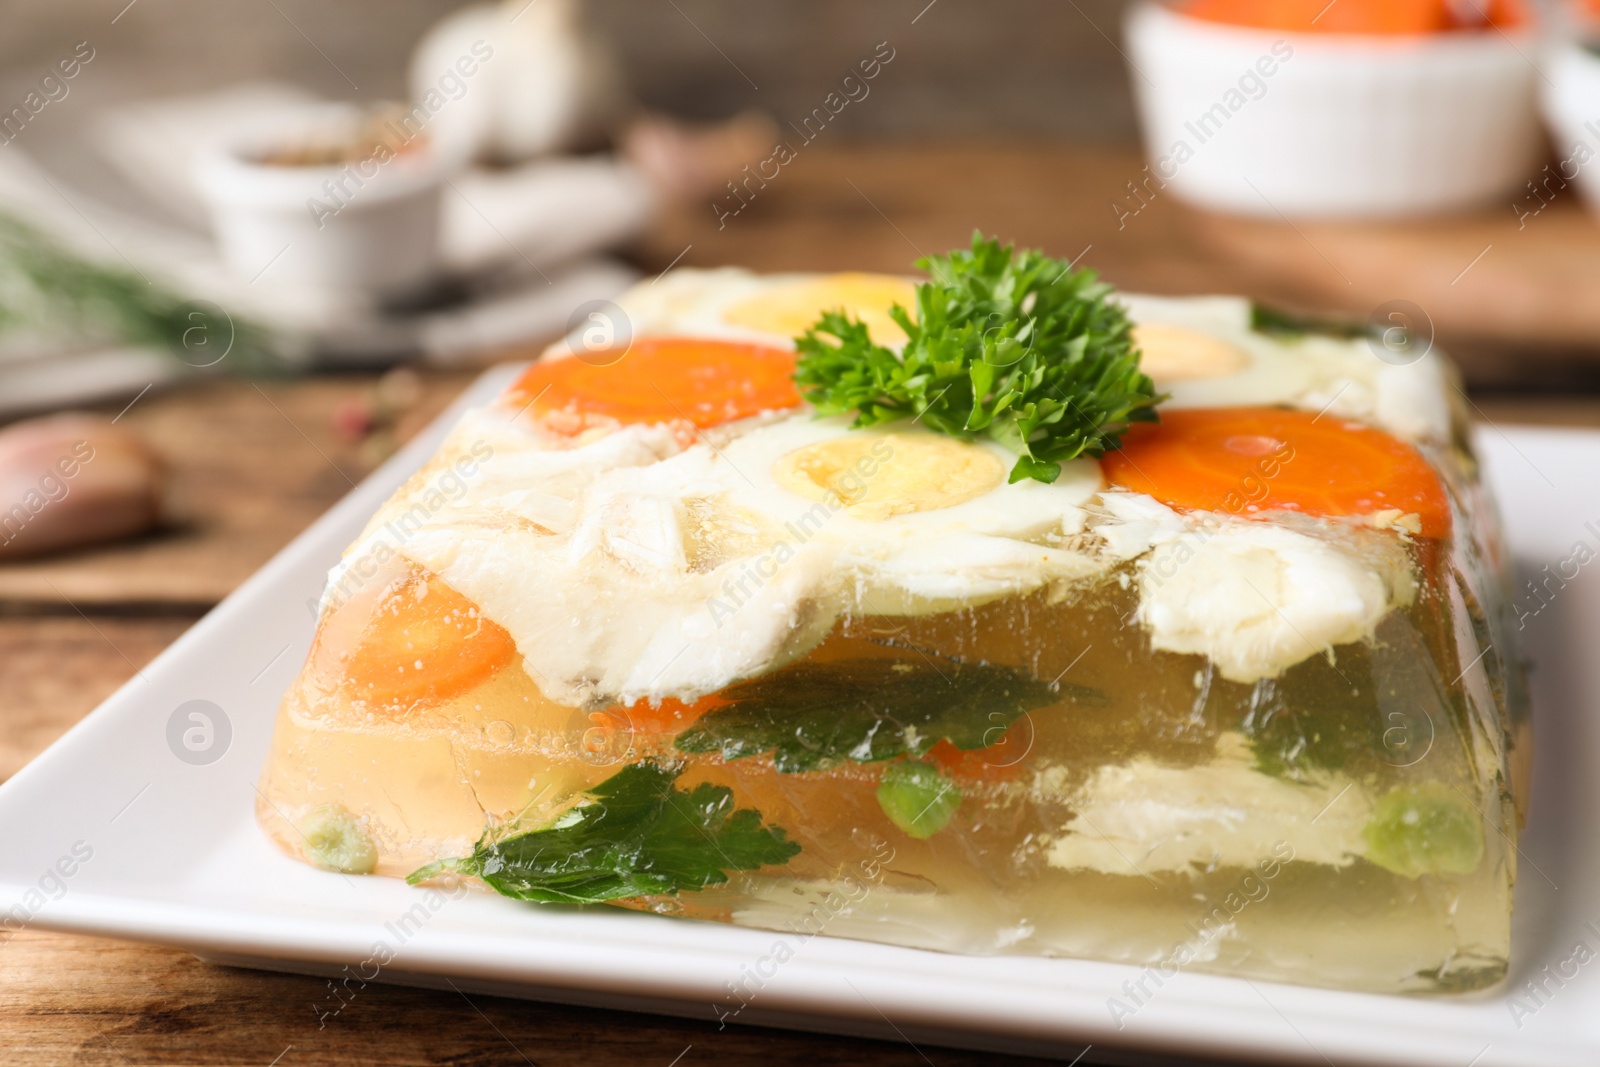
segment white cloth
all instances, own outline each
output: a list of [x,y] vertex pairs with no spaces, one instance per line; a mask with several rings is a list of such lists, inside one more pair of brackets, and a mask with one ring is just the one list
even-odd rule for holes
[[[0,157],[0,210],[21,218],[74,254],[99,264],[132,271],[186,298],[207,301],[271,330],[284,354],[316,365],[383,364],[410,357],[445,365],[466,363],[483,350],[550,339],[565,331],[570,312],[584,301],[615,296],[639,278],[637,272],[603,253],[646,229],[657,203],[648,182],[632,167],[609,157],[555,158],[497,171],[471,169],[454,176],[443,191],[442,261],[465,299],[416,313],[395,313],[359,296],[280,290],[229,274],[205,228],[207,214],[192,177],[199,154],[231,131],[318,101],[291,87],[263,82],[199,96],[130,103],[102,114],[95,135],[122,177],[192,229],[109,207],[64,178],[40,168],[14,143]],[[0,334],[0,417],[125,394],[193,372],[168,353],[129,348],[105,338]]]

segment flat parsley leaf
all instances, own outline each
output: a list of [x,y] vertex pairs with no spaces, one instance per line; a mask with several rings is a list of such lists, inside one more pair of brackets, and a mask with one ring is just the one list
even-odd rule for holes
[[1311,316],[1259,303],[1251,303],[1251,330],[1290,341],[1310,335],[1332,337],[1342,339],[1353,339],[1373,336],[1374,330],[1367,322],[1346,318]]
[[1007,727],[1027,711],[1059,702],[1065,695],[1089,703],[1102,698],[1097,692],[1070,686],[1067,693],[1018,669],[986,664],[914,662],[868,658],[820,663],[805,662],[728,688],[717,695],[729,702],[706,713],[675,740],[679,751],[698,754],[719,752],[727,761],[771,752],[778,772],[816,771],[847,761],[866,763],[922,754],[943,738],[962,750],[982,749],[999,742]]
[[449,872],[477,877],[505,896],[543,903],[590,904],[644,895],[672,894],[727,882],[727,872],[784,864],[801,851],[780,827],[764,825],[761,814],[753,809],[734,809],[731,789],[705,782],[687,791],[674,787],[681,769],[645,762],[628,766],[587,792],[591,799],[561,815],[551,826],[494,840],[486,836],[469,856],[435,863],[408,876],[412,884]]
[[827,312],[796,342],[799,353],[795,380],[806,400],[825,416],[856,412],[856,427],[914,417],[936,431],[967,440],[987,435],[1019,455],[1009,480],[1055,481],[1062,462],[1114,448],[1131,422],[1156,421],[1157,396],[1151,379],[1140,372],[1128,317],[1093,273],[1032,250],[1017,252],[975,232],[971,250],[918,260],[917,266],[930,272],[934,280],[917,286],[917,319],[898,304],[889,312],[909,338],[900,354],[871,340],[865,325],[838,312]]

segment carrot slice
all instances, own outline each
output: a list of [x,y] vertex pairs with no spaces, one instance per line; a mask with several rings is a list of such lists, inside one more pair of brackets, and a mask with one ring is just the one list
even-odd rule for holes
[[1438,539],[1449,532],[1451,520],[1448,496],[1436,472],[1413,446],[1377,429],[1331,416],[1278,408],[1221,408],[1165,410],[1159,424],[1137,426],[1125,436],[1121,449],[1107,453],[1102,461],[1105,476],[1114,484],[1146,494],[1178,509],[1220,511],[1251,519],[1275,511],[1293,511],[1321,517],[1368,516],[1392,510],[1419,516],[1421,535]]
[[530,404],[545,412],[566,410],[609,417],[625,423],[684,421],[703,429],[768,411],[797,406],[801,401],[792,380],[796,357],[792,351],[754,344],[697,338],[641,338],[613,359],[605,353],[542,361],[533,365],[509,390],[505,402],[517,408]]
[[517,648],[506,630],[484,617],[472,602],[438,578],[415,568],[411,575],[391,585],[383,595],[344,664],[343,686],[349,695],[373,705],[397,710],[446,701],[471,690],[514,660]]
[[703,715],[727,702],[713,693],[689,704],[673,698],[665,698],[654,704],[648,701],[640,701],[625,708],[615,709],[604,714],[620,717],[634,734],[652,737],[662,737],[677,734],[691,725]]
[[1013,781],[1033,771],[1026,759],[1033,744],[1033,725],[1031,719],[1023,717],[1001,733],[997,731],[995,743],[983,749],[969,750],[960,749],[947,739],[941,739],[927,751],[926,757],[950,777],[959,781],[994,782]]
[[1192,0],[1182,10],[1192,17],[1254,28],[1337,34],[1401,35],[1433,33],[1490,26],[1505,28],[1520,25],[1528,19],[1524,0],[1480,0],[1475,4],[1458,5],[1446,0],[1339,0],[1331,5],[1326,0]]

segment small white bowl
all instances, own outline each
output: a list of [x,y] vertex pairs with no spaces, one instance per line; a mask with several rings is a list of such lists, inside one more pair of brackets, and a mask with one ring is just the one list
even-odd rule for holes
[[1537,116],[1535,42],[1532,31],[1468,31],[1397,37],[1304,33],[1239,27],[1185,16],[1163,4],[1142,0],[1130,9],[1126,26],[1132,72],[1150,164],[1149,190],[1166,188],[1201,206],[1246,214],[1338,217],[1385,216],[1452,210],[1508,197],[1537,169],[1543,144]]
[[1574,182],[1593,212],[1600,213],[1600,56],[1575,40],[1554,48],[1547,65],[1547,81],[1543,94],[1543,110],[1554,139],[1557,162],[1535,180],[1540,190],[1531,190],[1519,206],[1534,211],[1542,210],[1544,199],[1553,197],[1566,182]]
[[244,282],[275,288],[330,290],[371,297],[400,296],[424,286],[438,270],[441,189],[447,167],[425,142],[382,163],[375,158],[339,165],[289,165],[262,161],[273,152],[295,145],[331,142],[357,133],[367,113],[344,104],[309,108],[292,122],[279,121],[227,141],[201,157],[196,182],[207,202],[216,236],[230,270]]

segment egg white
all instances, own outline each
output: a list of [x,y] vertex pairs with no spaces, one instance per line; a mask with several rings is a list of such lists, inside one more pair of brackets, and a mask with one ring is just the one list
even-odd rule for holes
[[[777,421],[754,419],[724,428],[720,441],[684,438],[663,425],[631,425],[563,447],[494,408],[468,413],[438,457],[379,513],[351,555],[367,554],[380,539],[460,592],[513,636],[530,676],[551,699],[577,706],[673,697],[689,701],[802,656],[823,639],[843,614],[907,615],[949,610],[1080,578],[1104,567],[1100,560],[1064,544],[1085,525],[1085,505],[1100,489],[1099,465],[1091,459],[1068,463],[1056,483],[999,483],[962,504],[869,520],[852,515],[842,498],[815,500],[788,490],[773,477],[774,464],[797,449],[855,434],[915,437],[932,432],[906,425],[856,432],[842,419],[817,419],[805,408]],[[419,509],[435,475],[475,449],[490,456],[456,496]],[[993,443],[960,445],[940,437],[947,447],[982,449],[1008,470],[1015,457]]]
[[[662,276],[636,284],[616,299],[632,337],[694,337],[759,344],[782,349],[794,348],[794,336],[755,329],[728,321],[726,314],[745,300],[794,285],[824,278],[829,275],[810,273],[757,274],[740,268],[725,267],[705,269],[677,268]],[[549,356],[581,351],[581,336],[587,324],[580,324],[546,351]]]
[[[614,300],[626,320],[615,328],[616,336],[636,338],[678,336],[756,343],[782,348],[793,348],[792,339],[734,325],[721,318],[722,310],[771,286],[774,278],[804,277],[789,275],[762,276],[740,268],[725,267],[708,269],[680,268],[633,286]],[[589,324],[579,322],[570,333],[546,348],[546,357],[557,357],[583,351],[583,333]]]

